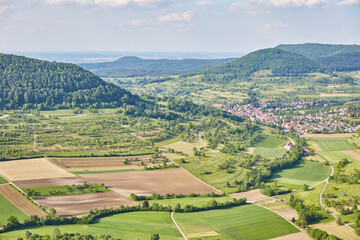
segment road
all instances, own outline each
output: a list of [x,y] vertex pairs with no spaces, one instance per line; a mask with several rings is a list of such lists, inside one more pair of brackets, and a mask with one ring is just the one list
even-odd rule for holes
[[184,239],[187,240],[187,238],[180,228],[176,222],[174,218],[174,210],[172,210],[171,214],[171,218],[173,222],[177,228],[178,230],[181,234]]

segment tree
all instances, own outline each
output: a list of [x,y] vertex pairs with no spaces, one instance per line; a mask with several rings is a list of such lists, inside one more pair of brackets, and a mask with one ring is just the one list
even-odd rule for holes
[[304,188],[303,189],[304,191],[308,191],[309,190],[309,186],[306,184],[304,184]]
[[54,228],[53,233],[55,239],[57,236],[61,235],[61,233],[59,229],[60,228]]
[[29,239],[31,237],[32,233],[30,231],[26,231],[25,236],[26,239]]
[[152,233],[151,240],[159,240],[160,238],[159,234],[155,233],[153,235]]
[[7,220],[8,222],[9,223],[10,223],[14,225],[19,224],[18,218],[14,216],[10,216],[10,218],[9,216]]
[[49,211],[49,212],[51,215],[55,215],[56,214],[56,210],[54,208],[50,208]]
[[149,207],[149,203],[148,200],[144,200],[143,203],[142,207],[144,208],[148,208]]

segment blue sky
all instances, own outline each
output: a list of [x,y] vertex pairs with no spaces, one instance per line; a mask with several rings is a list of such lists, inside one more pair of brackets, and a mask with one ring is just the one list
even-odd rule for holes
[[360,44],[360,0],[221,0],[206,1],[184,0],[0,0],[0,51],[172,51],[247,52],[262,48],[271,47],[284,43],[299,43],[312,42],[329,43]]

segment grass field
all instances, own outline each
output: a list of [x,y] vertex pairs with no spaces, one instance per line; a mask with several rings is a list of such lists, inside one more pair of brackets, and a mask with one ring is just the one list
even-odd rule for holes
[[331,151],[327,152],[323,152],[319,153],[319,156],[323,158],[331,163],[337,163],[344,158],[346,158],[351,162],[356,162],[358,161],[354,158],[340,151]]
[[[226,201],[232,201],[233,199],[232,197],[228,196],[225,196],[221,197],[192,197],[176,198],[172,199],[154,200],[149,200],[150,207],[153,203],[158,203],[164,206],[168,206],[169,205],[173,207],[175,207],[178,202],[183,208],[186,205],[191,205],[200,207],[205,205],[213,200],[215,200],[222,203]],[[137,201],[139,204],[143,203],[143,201]]]
[[278,148],[282,147],[285,143],[286,141],[283,139],[278,138],[274,136],[268,135],[265,137],[263,137],[258,141],[254,144],[251,146],[256,147],[273,148]]
[[287,150],[283,148],[277,148],[259,147],[255,147],[253,154],[268,158],[274,159],[275,158],[283,156],[286,152]]
[[271,181],[277,181],[281,183],[284,183],[300,185],[306,184],[310,186],[314,185],[319,182],[325,179],[330,175],[331,171],[330,167],[323,167],[321,162],[315,162],[302,160],[300,162],[290,169],[281,170],[274,172],[273,176]]
[[200,235],[207,232],[215,231],[221,235],[213,239],[245,239],[249,240],[266,239],[274,238],[280,236],[298,232],[298,229],[297,229],[285,220],[276,214],[255,205],[245,205],[243,206],[226,209],[192,213],[175,213],[175,218],[181,229],[187,234],[192,234],[196,233]]
[[350,142],[349,143],[348,138],[344,138],[341,137],[337,138],[311,138],[311,140],[316,141],[320,147],[323,151],[333,151],[350,150],[354,149],[354,148]]
[[109,234],[113,237],[124,239],[141,239],[148,240],[153,233],[158,233],[161,239],[178,240],[182,239],[180,234],[172,222],[170,217],[170,213],[160,212],[134,212],[132,213],[128,213],[120,214],[100,219],[98,223],[87,225],[71,225],[51,226],[13,231],[8,233],[0,234],[1,239],[24,237],[26,231],[30,231],[30,232],[43,235],[48,234],[52,237],[54,228],[58,228],[63,233],[75,233],[90,234],[96,236],[103,234]]
[[24,213],[12,204],[4,197],[0,194],[0,226],[6,224],[7,222],[7,218],[12,215],[18,218],[21,222],[26,219],[29,218]]
[[8,181],[0,176],[0,184],[3,184],[8,182]]

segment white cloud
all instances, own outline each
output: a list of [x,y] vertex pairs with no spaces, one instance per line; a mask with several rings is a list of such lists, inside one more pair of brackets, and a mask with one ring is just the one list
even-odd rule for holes
[[51,5],[56,5],[67,4],[74,3],[72,4],[87,5],[101,6],[108,7],[125,7],[129,6],[148,7],[154,7],[158,4],[159,4],[165,1],[163,0],[44,0],[46,4]]
[[344,0],[342,1],[337,3],[336,5],[343,6],[347,6],[360,4],[360,1],[358,0]]
[[171,22],[180,22],[185,21],[190,22],[192,19],[194,15],[194,11],[190,10],[187,11],[183,13],[171,13],[166,15],[160,16],[158,18],[158,22],[162,23]]
[[145,18],[146,19],[138,19],[131,21],[131,25],[135,26],[139,26],[149,24],[151,24],[153,21],[149,19]]
[[212,8],[213,4],[212,2],[206,1],[200,1],[196,3],[196,5],[202,8]]
[[276,33],[280,31],[280,29],[287,27],[288,25],[287,23],[279,22],[273,22],[275,23],[271,23],[265,24],[262,28],[258,29],[259,32],[266,33]]

